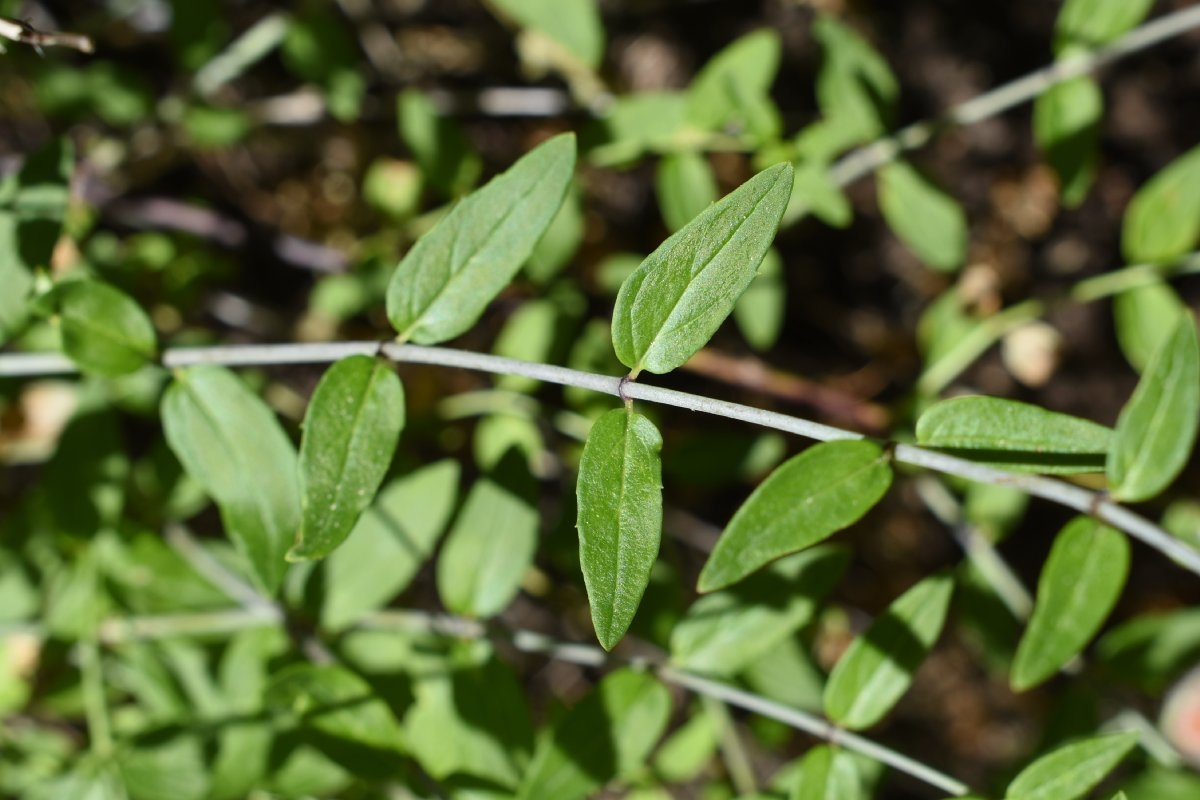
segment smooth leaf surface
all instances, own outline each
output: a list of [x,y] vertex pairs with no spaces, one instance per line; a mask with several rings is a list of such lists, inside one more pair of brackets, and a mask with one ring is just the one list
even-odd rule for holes
[[1167,263],[1178,259],[1196,247],[1200,237],[1200,144],[1170,163],[1139,189],[1126,209],[1122,230],[1122,248],[1128,263]]
[[573,176],[575,161],[575,138],[565,133],[547,141],[520,159],[510,169],[461,201],[433,229],[421,237],[396,268],[387,291],[387,314],[400,339],[422,344],[437,344],[463,333],[477,321],[488,304],[505,287],[527,259],[557,213]]
[[735,321],[743,336],[753,349],[761,352],[769,349],[777,342],[782,331],[786,312],[787,288],[783,273],[782,256],[772,247],[764,258],[757,275],[746,291],[736,302],[733,313]]
[[179,371],[164,397],[162,411],[164,430],[168,443],[183,467],[218,504],[227,533],[247,560],[260,585],[272,594],[278,589],[286,567],[284,556],[299,523],[300,502],[296,451],[271,410],[230,371],[217,366],[200,366]]
[[388,706],[365,680],[352,671],[337,665],[296,664],[286,668],[272,678],[266,689],[265,701],[268,706],[288,711],[297,716],[302,725],[343,742],[361,746],[380,755],[403,751],[403,733],[398,722]]
[[400,135],[420,167],[423,177],[446,196],[456,197],[466,192],[478,180],[482,167],[479,157],[471,151],[464,132],[452,121],[440,116],[430,98],[419,90],[407,89],[397,96],[397,116]]
[[1019,773],[1006,789],[1005,800],[1077,800],[1102,781],[1137,744],[1139,737],[1137,733],[1130,732],[1094,737],[1065,745],[1038,759]]
[[391,462],[405,419],[404,394],[400,380],[389,364],[365,355],[355,355],[338,361],[328,369],[312,395],[305,417],[299,457],[302,517],[295,543],[286,556],[290,560],[319,559],[329,554],[347,538],[364,510],[371,504]]
[[1060,56],[1070,47],[1094,49],[1110,42],[1140,23],[1154,4],[1154,0],[1067,0],[1063,5],[1056,22],[1055,37],[1055,50]]
[[658,201],[664,221],[671,230],[679,230],[718,198],[718,189],[713,171],[705,155],[691,151],[685,151],[664,155],[658,163],[655,184]]
[[659,374],[674,370],[708,342],[753,279],[773,239],[791,193],[792,165],[780,164],[763,171],[697,217],[659,246],[623,284],[617,297],[612,326],[612,340],[618,357],[635,375],[644,369]]
[[810,547],[858,520],[881,499],[891,483],[892,473],[888,458],[877,444],[856,440],[830,442],[815,445],[781,465],[758,487],[738,510],[726,528],[700,574],[698,588],[701,593],[720,589],[735,583],[776,558]]
[[513,19],[522,27],[539,31],[567,50],[575,58],[592,69],[599,67],[604,51],[604,30],[600,16],[597,0],[492,0],[493,4]]
[[742,36],[713,56],[696,75],[688,89],[687,102],[687,119],[694,125],[707,130],[718,130],[740,122],[745,127],[753,127],[746,117],[747,107],[756,104],[758,99],[769,99],[770,88],[778,71],[782,52],[782,44],[778,33],[770,29],[762,29]]
[[878,722],[893,706],[909,687],[916,671],[940,635],[954,588],[953,577],[942,573],[926,579],[908,590],[851,643],[830,674],[824,697],[825,710],[829,718],[850,729],[866,728]]
[[585,698],[560,719],[548,736],[542,737],[518,796],[522,800],[580,800],[615,777],[626,775],[641,767],[666,726],[671,710],[670,693],[650,674],[623,669],[610,674]]
[[366,612],[380,608],[407,587],[420,568],[428,559],[449,521],[457,499],[460,468],[457,462],[447,458],[387,483],[358,521],[347,540],[325,560],[324,597],[320,619],[326,628],[336,630],[352,623]]
[[1088,75],[1052,86],[1035,99],[1033,126],[1035,138],[1051,166],[1058,175],[1063,204],[1069,208],[1077,207],[1084,199],[1095,178],[1100,123],[1104,109],[1103,96],[1095,80]]
[[966,216],[959,203],[905,161],[895,161],[880,170],[877,177],[879,207],[890,229],[915,255],[932,268],[943,271],[954,271],[963,265],[967,254],[968,228]]
[[512,600],[519,588],[521,579],[532,560],[536,548],[539,518],[535,504],[536,484],[522,456],[514,450],[506,455],[492,472],[476,481],[448,535],[437,563],[437,584],[439,596],[447,609],[456,614],[484,618],[497,614]]
[[721,676],[733,676],[760,658],[784,638],[806,625],[813,619],[821,601],[837,584],[850,560],[848,550],[832,546],[820,546],[783,558],[731,588],[704,596],[696,600],[671,631],[670,649],[673,662],[691,671]]
[[658,555],[662,528],[661,435],[649,418],[622,407],[608,412],[597,420],[589,433],[580,462],[577,488],[580,561],[597,639],[606,650],[611,650],[628,629],[648,584],[651,570]]
[[980,396],[965,396],[937,402],[921,415],[916,426],[917,441],[923,446],[937,448],[968,459],[1015,471],[1060,474],[1103,471],[1113,434],[1112,429],[1084,419],[1047,410],[1035,405],[999,398]]
[[1022,691],[1037,685],[1052,676],[1085,647],[1101,627],[1120,596],[1128,574],[1131,548],[1124,534],[1085,517],[1076,517],[1059,533],[1042,569],[1033,614],[1016,652],[1011,679],[1013,689]]
[[816,85],[818,103],[824,115],[848,133],[841,143],[846,147],[886,134],[892,126],[899,86],[886,62],[873,47],[845,25],[835,20],[832,14],[817,15],[812,33],[821,45],[823,58]]
[[1121,412],[1107,463],[1107,473],[1114,497],[1123,501],[1136,502],[1155,496],[1169,485],[1183,468],[1191,454],[1200,421],[1200,345],[1193,316],[1189,313],[1180,315],[1168,339],[1163,342],[1148,365],[1130,399]]
[[1118,343],[1127,360],[1140,373],[1147,367],[1154,353],[1171,334],[1186,306],[1175,289],[1166,282],[1161,281],[1137,287],[1118,294],[1113,300],[1113,311]]
[[108,377],[115,377],[135,371],[149,362],[156,355],[156,333],[149,317],[133,299],[115,287],[93,280],[63,282],[53,290],[57,304],[63,351],[85,372]]
[[810,748],[801,762],[789,800],[862,800],[865,796],[863,785],[852,756],[845,751],[823,744]]

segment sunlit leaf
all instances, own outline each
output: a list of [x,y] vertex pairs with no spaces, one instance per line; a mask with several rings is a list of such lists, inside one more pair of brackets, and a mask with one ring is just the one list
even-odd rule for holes
[[688,89],[687,118],[694,125],[707,130],[716,130],[739,124],[745,128],[765,127],[768,132],[779,125],[776,119],[768,120],[761,127],[754,118],[758,113],[778,117],[769,101],[769,90],[779,68],[782,46],[778,32],[768,28],[752,32],[736,40],[715,55],[698,73]]
[[1070,208],[1077,207],[1084,199],[1095,178],[1099,135],[1099,124],[1103,114],[1103,96],[1094,79],[1089,76],[1083,76],[1051,86],[1037,97],[1034,106],[1034,134],[1049,163],[1058,175],[1063,204]]
[[1138,743],[1138,733],[1120,733],[1094,737],[1065,745],[1038,759],[1023,770],[1008,786],[1004,796],[1006,800],[1075,800],[1082,797],[1109,774],[1116,766]]
[[735,583],[776,558],[811,546],[855,522],[880,500],[891,484],[892,474],[887,455],[874,443],[858,440],[831,442],[816,445],[778,467],[749,497],[732,518],[700,574],[698,588],[702,592],[713,591]]
[[862,800],[866,797],[857,767],[850,753],[822,744],[810,749],[803,758],[788,800]]
[[1052,676],[1082,649],[1098,631],[1121,594],[1129,570],[1130,548],[1125,535],[1085,517],[1077,517],[1059,533],[1042,569],[1033,615],[1017,650],[1011,680],[1014,689],[1021,691],[1033,687]]
[[906,161],[895,161],[880,170],[877,177],[879,207],[889,227],[904,244],[919,258],[931,267],[943,271],[957,270],[964,262],[967,254],[968,228],[965,214],[956,200],[935,185]]
[[1166,263],[1174,261],[1194,249],[1200,239],[1200,146],[1196,146],[1170,163],[1142,186],[1127,206],[1122,226],[1122,247],[1126,260],[1131,263]]
[[876,723],[894,706],[911,684],[915,673],[940,635],[954,588],[953,577],[941,574],[926,579],[905,592],[861,634],[857,637],[835,665],[827,683],[824,700],[827,715],[839,724],[852,729],[866,728]]
[[435,344],[457,336],[474,325],[493,298],[505,287],[529,256],[558,211],[574,173],[575,141],[571,133],[550,139],[517,161],[510,169],[458,203],[433,229],[421,237],[396,268],[387,291],[388,317],[401,339],[421,344]]
[[614,346],[620,360],[636,374],[644,369],[659,374],[674,370],[704,345],[732,310],[735,302],[750,284],[775,235],[783,211],[791,194],[792,165],[780,164],[763,171],[697,217],[658,247],[622,285],[614,312],[612,332]]
[[1126,358],[1139,373],[1145,370],[1153,354],[1174,329],[1180,315],[1187,308],[1178,294],[1167,282],[1158,281],[1122,292],[1113,299],[1113,311],[1118,343]]
[[388,706],[365,680],[345,667],[334,665],[296,664],[286,668],[272,678],[265,691],[265,702],[270,707],[289,712],[296,717],[300,725],[345,743],[363,747],[379,756],[403,751],[403,733],[397,720]]
[[1061,55],[1071,48],[1094,49],[1110,42],[1140,23],[1154,4],[1154,0],[1067,0],[1063,5],[1056,22],[1054,50]]
[[110,377],[114,377],[135,371],[153,359],[156,353],[156,333],[148,316],[134,300],[116,288],[95,280],[66,281],[55,287],[53,296],[56,302],[64,352],[85,372]]

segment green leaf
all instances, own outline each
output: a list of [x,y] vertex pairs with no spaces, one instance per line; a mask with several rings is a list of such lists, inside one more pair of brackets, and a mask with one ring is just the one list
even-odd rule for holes
[[810,549],[779,560],[732,588],[704,596],[695,601],[671,632],[670,646],[672,661],[689,670],[724,677],[735,675],[761,658],[784,638],[806,625],[813,619],[822,599],[837,584],[849,562],[849,552],[840,547],[824,546]]
[[575,141],[572,134],[563,134],[544,143],[520,159],[510,169],[461,201],[430,231],[421,238],[398,265],[387,291],[388,318],[399,333],[399,338],[421,344],[435,344],[454,337],[469,329],[524,263],[558,211],[574,173]]
[[299,476],[302,495],[302,518],[296,541],[286,556],[291,561],[323,558],[343,542],[374,498],[391,462],[405,420],[404,395],[401,382],[389,364],[361,354],[339,360],[327,370],[313,394],[304,421],[299,460]]
[[397,115],[400,135],[428,182],[445,196],[456,197],[468,191],[478,179],[482,168],[481,159],[471,150],[464,132],[452,121],[441,117],[427,95],[415,89],[406,89],[397,96]]
[[589,160],[598,165],[616,165],[632,162],[647,152],[672,152],[677,149],[675,142],[685,125],[687,109],[687,96],[680,92],[652,91],[618,96],[606,110],[600,124],[608,142],[590,151]]
[[781,465],[752,494],[734,515],[710,556],[699,577],[698,588],[701,592],[713,591],[735,583],[774,559],[816,544],[858,520],[883,497],[893,479],[889,459],[878,445],[866,440],[828,442],[815,445]]
[[613,344],[619,359],[636,375],[644,369],[659,374],[674,370],[703,346],[730,313],[736,301],[752,281],[774,237],[792,186],[792,166],[785,163],[766,169],[692,220],[658,247],[623,284],[617,298],[612,329]]
[[845,195],[829,178],[828,165],[823,162],[803,161],[795,164],[795,175],[792,194],[781,224],[785,228],[798,221],[807,214],[812,213],[827,225],[838,228],[846,228],[853,219],[853,209]]
[[1139,737],[1137,733],[1120,733],[1089,738],[1063,746],[1038,759],[1019,773],[1006,789],[1005,800],[1077,800],[1102,781],[1137,744]]
[[85,372],[107,377],[114,377],[136,371],[156,356],[156,333],[148,316],[132,298],[114,287],[95,280],[67,281],[55,287],[53,294],[57,307],[64,352]]
[[577,487],[580,560],[596,635],[604,649],[611,650],[629,627],[649,581],[651,571],[658,554],[662,527],[661,434],[648,418],[629,409],[613,409],[598,419],[589,433],[580,462]]
[[856,765],[850,753],[823,744],[812,747],[805,755],[796,776],[796,781],[789,796],[790,800],[862,800],[866,796]]
[[932,268],[943,271],[955,271],[963,265],[967,254],[968,226],[964,212],[956,201],[926,178],[906,161],[896,161],[881,169],[878,175],[878,200],[881,211],[889,227],[914,254]]
[[1084,199],[1095,178],[1098,154],[1099,126],[1104,110],[1103,96],[1095,80],[1087,75],[1051,87],[1035,99],[1033,124],[1035,139],[1058,176],[1063,204],[1069,208],[1077,207]]
[[1140,23],[1153,5],[1154,0],[1067,0],[1059,13],[1056,24],[1054,45],[1056,54],[1062,55],[1071,48],[1094,49],[1112,41]]
[[536,485],[522,455],[511,449],[490,474],[475,482],[445,542],[437,564],[437,588],[443,604],[453,613],[484,618],[492,616],[508,605],[517,592],[536,549],[539,519],[536,507]]
[[164,429],[169,445],[187,471],[218,504],[227,532],[247,560],[261,586],[272,594],[279,588],[286,566],[284,555],[301,520],[296,451],[269,408],[232,373],[223,368],[205,365],[179,371],[164,397],[162,411]]
[[1096,644],[1095,652],[1107,672],[1149,694],[1160,694],[1165,687],[1194,665],[1200,657],[1200,607],[1194,606],[1163,613],[1152,613],[1137,617],[1107,632]]
[[564,48],[573,56],[588,67],[595,69],[599,67],[604,53],[604,30],[600,16],[597,0],[492,0],[493,5],[515,20],[522,27],[539,31]]
[[379,608],[405,589],[431,555],[452,514],[458,493],[459,467],[457,462],[447,458],[385,484],[372,505],[359,519],[348,539],[325,560],[324,597],[321,614],[322,626],[337,631],[352,623],[365,613]]
[[670,693],[651,675],[623,669],[609,674],[592,692],[558,721],[548,736],[542,737],[518,796],[519,800],[581,800],[613,778],[628,775],[641,767],[666,726],[671,708]]
[[1167,263],[1177,260],[1195,248],[1200,238],[1200,146],[1196,146],[1166,166],[1138,190],[1126,209],[1122,230],[1122,248],[1128,263]]
[[886,62],[869,44],[848,27],[838,22],[830,15],[821,13],[813,24],[813,34],[821,45],[823,60],[817,79],[816,90],[818,103],[824,115],[852,133],[845,142],[848,146],[883,135],[891,128],[899,89],[898,84]]
[[659,204],[664,221],[671,230],[677,230],[683,227],[718,198],[718,190],[715,176],[705,155],[690,150],[664,155],[658,163],[655,185]]
[[548,283],[568,265],[578,250],[585,232],[585,221],[580,192],[573,184],[545,233],[539,240],[524,267],[524,274],[534,282],[543,285]]
[[1114,297],[1113,310],[1118,344],[1129,363],[1139,372],[1144,372],[1154,353],[1169,336],[1176,326],[1180,314],[1187,309],[1176,290],[1162,280],[1122,292]]
[[940,449],[968,459],[1015,471],[1055,474],[1102,471],[1113,433],[1109,428],[1081,418],[1046,410],[1035,405],[999,398],[980,396],[965,396],[937,402],[921,415],[916,426],[917,441],[923,446]]
[[903,594],[853,642],[835,665],[829,677],[824,697],[825,710],[830,719],[849,729],[862,729],[877,723],[902,696],[912,682],[914,674],[940,635],[954,588],[953,578],[945,573],[923,580]]
[[[754,120],[747,117],[747,112],[757,106],[761,108],[763,99],[769,104],[769,91],[779,68],[782,46],[779,33],[771,29],[762,29],[740,37],[715,55],[698,73],[689,87],[687,98],[687,118],[693,125],[706,130],[716,131],[738,123],[747,128]],[[765,113],[778,115],[772,108]],[[768,122],[766,127],[771,128],[775,123]]]
[[343,667],[335,665],[295,664],[275,675],[266,688],[265,701],[268,706],[295,715],[302,726],[344,743],[360,746],[378,757],[386,758],[403,751],[403,735],[399,724],[389,707],[363,678]]
[[1168,486],[1185,465],[1192,451],[1200,421],[1200,351],[1194,318],[1188,313],[1180,315],[1172,332],[1156,351],[1129,401],[1121,411],[1107,463],[1107,473],[1114,497],[1122,501],[1137,502],[1155,496]]
[[783,275],[782,256],[773,248],[768,252],[761,265],[758,274],[745,292],[736,302],[733,313],[735,321],[744,338],[757,352],[767,350],[777,342],[782,331],[786,306],[787,287]]
[[665,782],[678,783],[693,779],[706,767],[719,745],[719,724],[705,709],[704,704],[696,703],[686,721],[666,739],[655,755],[653,765],[655,775]]
[[1032,617],[1017,649],[1010,682],[1016,691],[1025,691],[1051,677],[1086,646],[1102,625],[1119,598],[1128,574],[1131,548],[1124,534],[1085,517],[1076,517],[1059,533],[1043,567]]

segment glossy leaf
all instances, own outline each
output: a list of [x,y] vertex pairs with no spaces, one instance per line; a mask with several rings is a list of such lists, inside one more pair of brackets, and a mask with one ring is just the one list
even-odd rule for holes
[[688,670],[721,676],[733,676],[760,658],[783,639],[809,623],[813,619],[824,596],[836,586],[849,562],[849,551],[834,546],[821,546],[783,558],[731,588],[701,597],[695,601],[672,630],[670,644],[672,660]]
[[1084,199],[1095,178],[1098,154],[1099,126],[1104,110],[1103,96],[1095,80],[1089,76],[1083,76],[1051,86],[1037,97],[1034,104],[1034,135],[1047,160],[1058,176],[1063,204],[1069,208],[1077,207]]
[[795,783],[789,796],[789,800],[863,800],[866,796],[858,770],[852,756],[844,751],[822,744],[813,747],[806,753],[800,765]]
[[735,583],[776,558],[810,547],[855,522],[880,500],[891,484],[892,474],[887,455],[876,444],[861,440],[818,443],[778,467],[749,497],[732,518],[700,574],[698,588],[702,593],[720,589]]
[[386,484],[379,492],[374,502],[359,519],[346,542],[325,559],[324,596],[321,618],[324,627],[337,630],[355,621],[364,613],[381,607],[406,588],[432,553],[453,512],[458,493],[459,467],[456,461],[443,459]]
[[1070,48],[1094,49],[1110,42],[1140,23],[1153,5],[1154,0],[1067,0],[1063,5],[1056,22],[1055,37],[1055,52],[1061,55]]
[[1172,332],[1155,353],[1130,399],[1121,412],[1107,463],[1107,473],[1114,497],[1123,501],[1136,502],[1155,496],[1168,486],[1183,468],[1191,454],[1200,421],[1200,347],[1198,343],[1195,318],[1189,313],[1180,316]]
[[389,707],[363,678],[343,667],[335,665],[295,664],[274,676],[266,688],[265,701],[268,706],[288,711],[297,716],[301,725],[348,744],[364,747],[378,757],[403,751],[403,734],[399,724]]
[[629,628],[649,580],[651,571],[658,554],[662,527],[661,434],[648,418],[623,407],[609,411],[597,420],[589,433],[580,462],[577,487],[580,560],[596,635],[604,649],[611,650]]
[[763,171],[697,217],[658,247],[622,285],[613,315],[612,340],[618,357],[635,375],[644,369],[659,374],[675,369],[706,344],[753,279],[775,235],[782,214],[791,192],[792,165],[780,164]]
[[457,336],[472,327],[495,296],[505,287],[529,256],[558,211],[574,173],[575,141],[572,134],[563,134],[544,143],[517,161],[510,169],[458,203],[433,229],[421,237],[396,268],[387,291],[388,317],[401,339],[421,344],[435,344]]
[[518,591],[522,577],[532,560],[536,548],[539,520],[536,505],[536,485],[522,457],[515,451],[510,451],[493,471],[475,482],[445,542],[437,564],[437,590],[445,607],[453,613],[480,618],[492,616],[506,607]]
[[671,230],[677,230],[683,227],[718,198],[718,189],[715,176],[705,155],[691,151],[683,151],[662,156],[657,166],[655,186],[659,205],[664,221]]
[[919,418],[916,429],[917,439],[922,446],[937,448],[968,459],[1015,471],[1060,474],[1103,471],[1106,455],[1112,439],[1112,429],[1084,419],[1046,410],[1035,405],[999,398],[966,395],[935,403]]
[[782,331],[786,309],[787,289],[783,274],[782,258],[776,250],[771,248],[761,264],[758,274],[745,292],[736,302],[733,313],[735,321],[743,336],[754,349],[761,352],[770,349],[777,341]]
[[1024,691],[1051,677],[1084,648],[1101,627],[1121,594],[1128,574],[1131,548],[1124,534],[1085,517],[1077,517],[1059,533],[1043,567],[1032,617],[1016,652],[1011,680],[1014,689]]
[[1144,371],[1158,347],[1167,339],[1175,327],[1179,317],[1187,308],[1175,289],[1165,282],[1160,281],[1137,287],[1118,294],[1113,301],[1113,311],[1118,343],[1127,360],[1139,373]]
[[1138,743],[1139,735],[1131,732],[1093,737],[1065,745],[1038,759],[1019,773],[1006,789],[1004,800],[1077,800],[1103,780]]
[[519,800],[580,800],[614,778],[627,775],[641,767],[666,726],[671,710],[670,693],[652,675],[623,669],[609,674],[595,689],[557,722],[549,735],[542,738],[518,795]]
[[392,460],[405,417],[404,394],[400,381],[390,365],[363,354],[339,360],[325,372],[310,401],[304,422],[299,459],[299,474],[302,497],[302,520],[294,545],[286,556],[291,561],[323,558],[347,538],[364,510],[371,504]]
[[1141,187],[1130,202],[1125,213],[1122,230],[1122,247],[1126,260],[1131,263],[1165,263],[1174,261],[1195,248],[1200,238],[1200,144],[1174,160]]
[[825,710],[830,719],[849,729],[866,728],[878,722],[902,696],[912,682],[915,673],[940,635],[954,588],[953,578],[945,573],[925,579],[904,593],[853,642],[835,665],[827,683],[824,699]]
[[175,380],[164,396],[162,411],[164,429],[168,443],[188,473],[199,482],[219,506],[226,531],[247,560],[260,585],[271,594],[278,589],[286,567],[284,556],[299,523],[300,509],[296,451],[271,410],[232,373],[217,366],[199,366],[177,372]]
[[954,271],[963,265],[967,254],[968,228],[965,214],[956,200],[935,185],[906,161],[896,161],[881,169],[877,177],[879,207],[890,229],[915,255],[932,268],[943,271]]

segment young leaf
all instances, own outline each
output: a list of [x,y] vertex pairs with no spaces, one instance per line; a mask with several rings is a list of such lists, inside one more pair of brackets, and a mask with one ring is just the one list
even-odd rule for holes
[[493,0],[494,5],[516,21],[522,27],[539,31],[564,48],[584,65],[593,69],[599,68],[604,52],[604,30],[600,16],[597,0]]
[[1186,464],[1194,444],[1200,419],[1200,345],[1197,340],[1196,322],[1190,313],[1180,314],[1172,332],[1155,353],[1129,401],[1121,411],[1106,468],[1114,497],[1122,501],[1135,502],[1153,497],[1166,488]]
[[656,173],[656,193],[663,218],[670,230],[677,230],[683,227],[718,198],[718,189],[711,165],[703,154],[690,151],[667,154],[659,161]]
[[102,282],[92,280],[67,281],[55,287],[53,294],[57,304],[63,351],[85,372],[113,378],[135,371],[154,358],[156,351],[156,335],[152,322],[136,302],[123,292]]
[[1034,405],[1000,398],[976,396],[954,398],[936,403],[919,418],[916,428],[917,441],[923,446],[941,449],[962,457],[1015,471],[1060,474],[1102,471],[1112,436],[1111,429],[1081,418],[1046,410]]
[[1200,144],[1173,161],[1142,186],[1136,193],[1126,209],[1122,230],[1122,248],[1128,263],[1166,263],[1176,260],[1192,250],[1200,239]]
[[1037,685],[1053,675],[1081,650],[1100,628],[1121,594],[1129,570],[1130,548],[1125,535],[1085,517],[1076,517],[1059,533],[1042,570],[1033,614],[1027,629],[1018,646],[1012,670],[1011,682],[1014,690],[1023,691]]
[[542,737],[518,796],[519,800],[580,800],[613,778],[626,775],[641,767],[666,726],[671,710],[670,693],[650,674],[624,669],[610,674],[599,683],[595,690],[560,719],[549,736]]
[[823,597],[836,585],[849,562],[849,551],[834,546],[821,546],[781,559],[732,588],[701,597],[695,601],[671,632],[670,647],[672,660],[687,670],[722,676],[734,675],[761,657],[780,641],[811,621]]
[[1138,743],[1139,734],[1132,732],[1088,738],[1063,746],[1038,759],[1019,773],[1006,789],[1005,800],[1077,800],[1103,780]]
[[296,715],[302,725],[345,743],[365,748],[378,757],[388,757],[403,749],[403,733],[397,720],[388,706],[365,680],[344,666],[303,664],[289,666],[273,677],[266,689],[265,700],[267,705]]
[[849,134],[843,144],[848,146],[882,135],[891,127],[899,90],[898,84],[886,62],[869,44],[848,27],[836,21],[832,15],[820,14],[813,25],[813,33],[822,46],[823,60],[817,79],[816,91],[819,105],[824,115]]
[[752,120],[745,119],[748,105],[759,105],[758,100],[769,99],[770,88],[779,69],[782,47],[779,33],[771,29],[762,29],[741,37],[716,54],[699,72],[692,82],[687,94],[687,120],[701,129],[716,131],[740,121],[747,128]]
[[1063,5],[1056,22],[1055,37],[1055,53],[1061,56],[1070,48],[1094,49],[1110,42],[1140,23],[1153,5],[1154,0],[1068,0]]
[[936,186],[906,161],[895,161],[882,169],[878,175],[878,200],[881,211],[889,227],[915,255],[933,268],[944,271],[954,271],[961,267],[966,257],[968,237],[967,221],[963,210],[953,198]]
[[398,94],[396,107],[400,136],[417,162],[425,179],[445,196],[456,197],[468,191],[478,179],[482,168],[481,160],[470,148],[464,133],[455,123],[440,116],[428,96],[416,89],[407,89]]
[[438,593],[447,609],[456,614],[485,618],[498,613],[512,600],[535,553],[539,519],[535,505],[536,485],[522,455],[511,449],[490,474],[476,481],[445,542],[437,564],[437,581]]
[[589,433],[580,462],[577,487],[580,560],[596,635],[604,649],[611,650],[629,627],[646,588],[659,550],[662,520],[661,470],[660,455],[662,436],[649,419],[628,409],[613,409],[597,420]]
[[773,247],[764,258],[757,275],[746,291],[736,302],[733,313],[735,321],[744,338],[756,351],[765,351],[776,343],[782,330],[786,308],[787,289],[783,274],[782,258]]
[[753,279],[773,239],[791,193],[792,165],[785,163],[766,169],[699,215],[661,244],[622,285],[616,302],[612,330],[613,343],[618,357],[635,375],[644,369],[659,374],[672,371],[705,345]]
[[1120,292],[1113,300],[1113,312],[1118,343],[1127,360],[1139,373],[1144,372],[1154,353],[1169,336],[1176,326],[1179,316],[1186,310],[1186,306],[1174,288],[1163,280]]
[[573,175],[575,160],[575,139],[570,133],[550,139],[520,159],[510,169],[461,201],[430,231],[421,237],[396,268],[387,291],[387,314],[400,339],[430,345],[453,338],[471,327],[529,256],[559,210]]
[[1034,105],[1034,135],[1049,163],[1058,175],[1062,202],[1068,208],[1077,207],[1084,199],[1095,177],[1099,134],[1099,125],[1103,112],[1103,96],[1095,80],[1088,75],[1054,85],[1038,96]]
[[391,462],[405,420],[403,385],[390,365],[365,355],[354,355],[339,361],[328,369],[315,390],[306,413],[299,457],[299,474],[302,497],[302,518],[296,541],[286,556],[292,561],[322,558],[335,549],[350,533],[365,508],[370,505]]
[[278,589],[286,567],[284,556],[299,523],[300,509],[296,451],[271,410],[232,373],[222,367],[203,365],[179,371],[164,397],[162,409],[164,431],[170,447],[188,472],[216,502],[229,535],[245,557],[261,586],[272,594]]
[[828,745],[822,744],[811,748],[805,755],[796,776],[796,780],[788,800],[864,800],[865,796],[863,785],[856,766],[851,755]]
[[904,593],[853,642],[835,665],[827,683],[824,698],[825,710],[830,719],[847,728],[858,729],[869,727],[881,719],[907,690],[916,671],[940,635],[954,588],[953,578],[945,573],[927,578]]
[[893,479],[888,457],[877,444],[861,440],[818,443],[778,467],[751,495],[735,514],[717,543],[699,577],[698,590],[704,592],[720,589],[735,583],[776,558],[812,546],[859,519],[883,497]]

